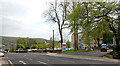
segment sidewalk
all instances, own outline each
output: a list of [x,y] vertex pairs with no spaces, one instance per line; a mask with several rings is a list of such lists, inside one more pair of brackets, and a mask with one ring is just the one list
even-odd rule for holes
[[0,66],[9,66],[9,64],[7,60],[6,61],[6,57],[0,57]]
[[118,60],[120,63],[120,60],[107,58],[108,57],[100,57],[88,56],[83,56],[79,55],[81,56],[77,55],[73,55],[63,54],[52,53],[48,53],[46,54],[41,54],[44,55],[55,56],[60,57],[73,58],[80,59],[93,60],[102,61],[106,61],[118,63]]

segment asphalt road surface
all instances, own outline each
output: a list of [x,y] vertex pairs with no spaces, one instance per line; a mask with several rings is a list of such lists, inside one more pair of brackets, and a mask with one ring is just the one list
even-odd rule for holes
[[115,63],[107,61],[106,62],[102,61],[87,60],[81,59],[76,59],[70,58],[60,57],[52,56],[42,55],[39,53],[8,53],[4,55],[6,56],[4,57],[8,57],[9,61],[10,59],[12,63],[15,64],[19,64],[23,65],[30,64],[41,64],[45,65],[49,66],[47,65],[52,66],[54,64],[118,64],[116,63]]

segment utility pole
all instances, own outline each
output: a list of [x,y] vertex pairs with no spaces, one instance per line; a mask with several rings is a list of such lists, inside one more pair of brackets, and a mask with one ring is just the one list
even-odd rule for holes
[[54,29],[53,31],[53,52],[54,50]]

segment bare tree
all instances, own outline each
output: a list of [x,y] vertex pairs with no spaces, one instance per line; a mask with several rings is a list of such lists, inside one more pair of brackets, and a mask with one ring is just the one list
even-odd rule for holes
[[49,18],[48,19],[48,21],[56,22],[58,26],[59,33],[61,40],[61,48],[62,46],[63,40],[63,36],[62,32],[63,30],[63,26],[64,26],[67,13],[67,7],[69,6],[69,2],[62,2],[55,0],[55,2],[50,3],[50,6],[48,11],[46,12],[45,17]]

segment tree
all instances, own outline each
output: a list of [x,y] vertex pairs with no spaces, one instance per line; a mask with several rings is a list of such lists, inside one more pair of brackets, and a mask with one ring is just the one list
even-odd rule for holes
[[[65,26],[68,25],[67,28],[71,28],[70,34],[71,33],[75,34],[74,35],[74,41],[73,45],[75,46],[74,50],[78,50],[78,29],[79,31],[78,26],[79,28],[78,22],[75,18],[75,15],[72,20],[71,20],[69,21],[69,19],[69,17],[67,16],[68,19],[67,20],[70,22],[68,22],[65,24]],[[71,6],[69,11],[71,12],[69,13],[72,13],[74,9],[75,8],[76,8],[79,3],[80,2],[71,2]]]
[[42,50],[43,46],[42,44],[38,44],[37,47],[38,45],[38,49],[41,48]]
[[91,46],[93,43],[93,39],[94,41],[93,37],[88,34],[85,34],[85,44],[88,44],[86,45]]
[[[104,26],[104,28],[107,28],[107,30],[112,31],[115,38],[115,42],[116,42],[116,51],[119,51],[118,45],[119,46],[119,39],[118,39],[118,35],[119,33],[118,32],[119,23],[120,23],[119,21],[118,14],[119,14],[119,10],[118,10],[118,7],[120,7],[120,4],[117,4],[118,3],[112,2],[111,3],[109,2],[109,3],[104,3],[104,2],[100,3],[99,2],[95,4],[98,4],[99,6],[96,6],[96,7],[102,7],[100,8],[100,11],[98,9],[95,11],[94,9],[94,12],[98,11],[97,12],[101,12],[101,13],[95,14],[95,15],[93,14],[92,16],[94,15],[94,17],[95,19],[99,19],[99,20],[102,19],[103,22],[105,23],[102,23],[103,26]],[[117,16],[115,17],[115,16]],[[117,18],[116,18],[117,17]]]
[[25,48],[24,44],[17,44],[17,49],[25,49]]
[[32,44],[36,44],[37,45],[38,44],[36,39],[28,38],[27,39],[28,47],[32,46]]
[[47,15],[44,17],[47,17],[49,21],[56,22],[57,23],[60,36],[61,40],[61,48],[62,46],[63,40],[63,36],[62,32],[65,21],[67,13],[67,9],[69,4],[68,2],[60,2],[56,0],[55,1],[54,3],[50,3],[50,7],[48,11],[45,15]]
[[37,45],[35,44],[33,44],[29,47],[32,49],[36,49],[37,47]]
[[47,45],[45,44],[43,44],[43,48],[41,49],[46,49],[47,47]]
[[[118,39],[118,29],[117,31],[118,27],[119,20],[118,15],[118,11],[120,11],[116,8],[120,6],[120,5],[115,3],[116,2],[110,2],[112,3],[108,2],[109,3],[101,2],[83,2],[79,4],[69,16],[68,14],[68,18],[70,22],[71,21],[77,20],[79,23],[78,22],[79,26],[79,30],[80,29],[84,32],[92,34],[91,32],[95,32],[93,31],[97,32],[99,38],[99,35],[102,35],[106,32],[112,31],[114,36],[116,40],[115,39],[116,43],[116,48],[119,44]],[[118,50],[117,48],[116,50]],[[115,16],[117,17],[114,17]]]
[[68,40],[66,43],[66,47],[69,48],[70,48],[70,43],[72,43]]
[[[89,14],[92,8],[92,7],[93,6],[89,3],[84,2],[83,3],[79,3],[77,6],[77,7],[74,8],[72,14],[71,14],[66,17],[70,20],[68,21],[72,24],[69,24],[69,26],[76,26],[78,27],[74,28],[74,30],[78,30],[78,29],[82,31],[84,34],[84,35],[87,34],[85,35],[89,34],[93,34],[91,35],[95,37],[95,38],[99,38],[100,34],[100,32],[101,32],[99,28],[94,28],[96,29],[92,28],[95,30],[91,30],[92,26],[90,25],[93,24],[89,22],[91,22],[90,18],[86,18],[89,17]],[[70,22],[72,22],[75,21],[77,22],[77,24],[73,24]],[[88,3],[89,5],[90,6],[91,6],[90,8],[89,6],[88,8]],[[71,18],[71,16],[72,16],[72,17]],[[91,17],[91,19],[92,19],[92,18]],[[99,45],[99,42],[98,43]]]
[[[22,46],[25,50],[26,47],[28,47],[28,44],[26,39],[22,38],[18,39],[17,42],[18,46]],[[25,47],[23,47],[23,46],[24,46]]]
[[52,48],[52,44],[50,42],[47,46],[47,48]]
[[12,48],[11,51],[14,51],[15,49],[16,48]]

